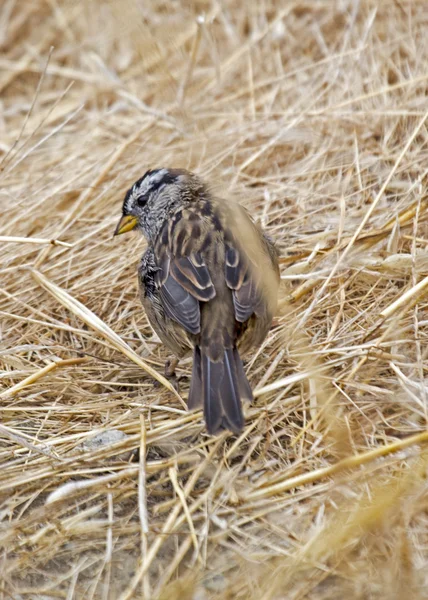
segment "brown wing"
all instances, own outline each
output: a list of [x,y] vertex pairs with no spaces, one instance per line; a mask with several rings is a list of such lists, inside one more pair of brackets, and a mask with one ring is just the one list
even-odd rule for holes
[[195,212],[193,218],[189,218],[189,214],[182,214],[184,211],[178,211],[171,220],[162,230],[155,245],[155,259],[159,269],[156,278],[156,283],[165,312],[168,316],[183,326],[188,332],[197,335],[200,331],[200,302],[206,302],[214,297],[216,293],[209,272],[202,255],[199,250],[203,241],[201,224]]
[[[224,229],[211,203],[201,202],[189,208],[178,210],[164,226],[159,235],[155,244],[155,259],[159,270],[156,277],[156,283],[166,314],[180,324],[189,332],[196,335],[201,330],[200,302],[208,302],[216,296],[216,290],[204,257],[210,255],[210,264],[221,271],[223,269],[226,285],[232,292],[235,320],[243,324],[250,319],[253,314],[257,316],[264,314],[266,310],[265,301],[258,273],[260,269],[247,251],[242,250],[233,230],[240,226],[237,221],[223,216]],[[239,206],[238,220],[240,224],[250,228],[250,233],[259,239],[261,234],[245,211]],[[221,282],[217,281],[216,286],[221,286]]]
[[255,275],[255,271],[250,262],[243,257],[243,253],[231,245],[228,245],[226,249],[225,272],[226,282],[229,288],[233,290],[233,298],[236,320],[241,323],[246,322],[253,314],[258,312],[261,303],[263,299]]
[[199,301],[190,293],[186,290],[169,274],[166,280],[159,288],[160,299],[162,303],[165,312],[168,317],[174,320],[185,328],[189,333],[197,335],[200,331],[200,314]]
[[[276,251],[271,241],[266,237],[261,229],[255,224],[246,210],[238,204],[229,219],[230,225],[226,241],[225,262],[225,277],[227,285],[233,292],[233,300],[236,320],[241,323],[245,323],[252,315],[263,316],[270,312],[267,305],[267,296],[268,290],[264,289],[269,281],[274,283],[276,287],[279,274]],[[266,277],[267,273],[263,273],[264,269],[271,271],[272,277]],[[276,293],[274,289],[273,294],[276,298]]]
[[227,245],[225,255],[225,276],[228,287],[233,290],[233,297],[235,313],[235,317],[237,321],[243,323],[248,320],[254,311],[257,300],[257,292],[249,273],[241,252],[232,246]]

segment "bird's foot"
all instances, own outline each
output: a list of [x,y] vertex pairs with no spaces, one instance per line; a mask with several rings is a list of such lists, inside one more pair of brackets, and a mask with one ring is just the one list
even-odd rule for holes
[[176,373],[176,368],[180,359],[174,358],[165,362],[165,371],[164,369],[165,376],[171,383],[178,393],[179,390],[179,378]]
[[169,379],[169,378],[173,378],[177,376],[175,370],[178,364],[179,360],[178,358],[174,358],[172,359],[168,359],[165,363],[165,377]]

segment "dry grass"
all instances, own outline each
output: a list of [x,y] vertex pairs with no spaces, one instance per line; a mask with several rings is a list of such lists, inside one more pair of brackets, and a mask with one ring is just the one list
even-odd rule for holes
[[[320,0],[250,3],[243,0],[170,2],[47,0],[5,0],[0,3],[0,114],[1,288],[0,599],[228,598],[309,600],[428,598],[427,404],[428,164],[427,106],[428,16],[425,0]],[[167,353],[151,332],[137,298],[136,267],[145,243],[135,236],[112,239],[124,192],[150,166],[183,166],[199,172],[226,197],[236,197],[260,219],[280,247],[283,280],[279,316],[264,345],[245,362],[256,396],[241,437],[208,438],[199,413],[185,412],[190,361],[181,363],[179,396],[162,376]],[[112,430],[123,432],[112,445],[90,443],[93,435]]]

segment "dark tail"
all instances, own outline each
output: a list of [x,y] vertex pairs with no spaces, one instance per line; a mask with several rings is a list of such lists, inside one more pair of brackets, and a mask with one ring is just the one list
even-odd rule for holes
[[235,433],[239,433],[245,424],[242,411],[242,400],[252,400],[252,392],[244,371],[241,359],[236,348],[225,350],[222,361],[213,362],[199,348],[195,346],[191,384],[188,401],[188,406],[191,410],[203,404],[205,421],[209,433],[214,434],[223,429],[228,429]]

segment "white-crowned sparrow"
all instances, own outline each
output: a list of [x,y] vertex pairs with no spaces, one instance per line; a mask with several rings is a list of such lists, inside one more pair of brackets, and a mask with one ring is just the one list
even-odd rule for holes
[[213,433],[226,428],[236,433],[242,430],[244,423],[241,400],[252,400],[252,393],[238,352],[261,344],[269,330],[275,310],[279,280],[278,256],[273,243],[252,220],[245,209],[234,203],[228,203],[215,197],[199,177],[185,170],[161,168],[149,171],[127,191],[123,204],[123,215],[115,231],[115,236],[138,227],[147,239],[148,247],[142,258],[138,273],[142,301],[151,325],[164,343],[178,358],[193,350],[193,371],[187,406],[192,409],[202,404],[208,433]]

